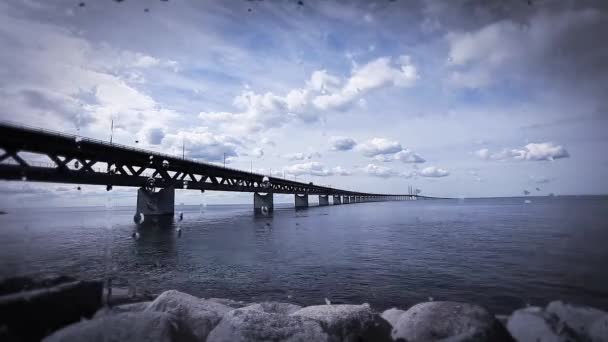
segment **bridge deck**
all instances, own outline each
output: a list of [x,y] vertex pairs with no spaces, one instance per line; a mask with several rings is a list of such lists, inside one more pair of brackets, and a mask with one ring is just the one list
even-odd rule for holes
[[[171,187],[204,190],[246,192],[265,192],[289,194],[306,194],[364,196],[374,197],[385,196],[395,197],[399,196],[422,197],[414,195],[367,193],[334,188],[299,182],[273,177],[267,177],[268,182],[264,182],[264,175],[230,168],[145,150],[62,133],[4,123],[0,123],[0,147],[3,151],[0,155],[0,179],[11,180],[19,180],[26,179],[32,181],[121,186],[144,187],[152,182],[154,187],[160,188]],[[46,156],[54,162],[42,165],[25,159],[19,155],[24,152]]]

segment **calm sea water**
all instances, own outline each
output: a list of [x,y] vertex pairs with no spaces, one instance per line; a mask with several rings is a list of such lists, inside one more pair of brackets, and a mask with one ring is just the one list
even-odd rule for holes
[[237,206],[177,207],[184,213],[182,222],[150,224],[139,227],[139,239],[134,239],[133,208],[113,208],[9,209],[7,215],[0,215],[0,277],[40,273],[64,273],[86,278],[103,278],[111,274],[120,283],[154,292],[176,289],[204,297],[225,297],[247,301],[276,300],[308,305],[324,303],[324,297],[335,303],[369,303],[379,309],[396,306],[404,308],[427,299],[467,301],[482,304],[499,313],[507,313],[526,304],[541,305],[556,299],[608,309],[608,197],[557,197],[553,198],[532,198],[532,203],[525,204],[523,198],[366,203],[295,210],[287,207],[277,209],[271,217],[255,217],[250,205]]

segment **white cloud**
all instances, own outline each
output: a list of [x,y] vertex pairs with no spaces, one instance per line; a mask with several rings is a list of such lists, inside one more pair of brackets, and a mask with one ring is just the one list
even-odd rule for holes
[[429,177],[433,178],[444,177],[449,175],[449,172],[445,169],[433,166],[430,166],[416,172],[417,175],[424,177]]
[[185,146],[185,153],[187,157],[209,162],[216,162],[223,161],[225,156],[228,163],[234,157],[238,157],[237,148],[242,144],[239,140],[232,137],[220,134],[214,134],[208,131],[204,128],[196,128],[189,131],[181,131],[176,134],[167,134],[163,140],[163,145],[165,149],[170,151],[171,154],[178,155],[182,155],[182,146]]
[[203,119],[226,124],[232,129],[236,128],[246,131],[258,131],[269,128],[281,126],[295,119],[308,123],[317,121],[323,112],[330,110],[345,110],[355,102],[362,106],[366,106],[366,101],[360,97],[370,91],[391,85],[397,87],[412,87],[418,78],[416,69],[408,56],[400,56],[394,60],[390,57],[381,57],[351,71],[350,77],[343,81],[338,76],[332,75],[325,70],[317,70],[312,73],[309,79],[302,88],[295,88],[287,91],[285,95],[279,95],[272,92],[260,93],[247,89],[234,98],[233,105],[240,111],[230,112],[200,112],[199,117]]
[[316,158],[320,158],[321,154],[317,152],[306,153],[298,152],[296,153],[290,153],[283,155],[283,159],[284,158],[288,160],[293,161],[309,160],[316,157]]
[[389,167],[373,164],[369,164],[362,169],[366,174],[377,177],[385,178],[394,177],[403,177],[408,178],[412,175],[404,172],[400,172],[394,169]]
[[542,143],[531,143],[526,145],[522,148],[516,149],[506,149],[506,148],[499,152],[491,153],[488,149],[484,148],[474,152],[479,158],[486,160],[498,160],[496,161],[513,160],[540,161],[552,161],[556,159],[567,158],[569,157],[569,153],[563,146],[555,144],[551,142],[546,142]]
[[408,149],[404,149],[401,151],[396,153],[393,157],[394,160],[396,160],[400,161],[404,163],[424,163],[426,160],[419,155]]
[[339,166],[330,169],[326,167],[321,163],[317,162],[307,162],[293,165],[284,168],[284,173],[292,175],[302,175],[325,176],[338,175],[342,176],[346,176],[351,174],[351,172]]
[[358,145],[357,144],[357,149],[361,152],[368,157],[373,157],[378,155],[391,154],[397,153],[403,150],[402,146],[398,141],[394,141],[383,138],[374,138],[366,142]]
[[419,77],[415,68],[411,61],[409,56],[401,56],[395,60],[389,57],[382,57],[360,67],[353,69],[350,77],[341,89],[331,94],[318,96],[313,100],[314,106],[321,110],[336,109],[345,110],[349,105],[369,91],[375,89],[391,85],[398,87],[409,87],[413,86]]
[[337,151],[345,151],[350,150],[354,148],[357,142],[353,139],[348,137],[338,136],[332,136],[329,140],[331,147],[332,150]]
[[263,149],[258,147],[253,149],[251,155],[257,158],[261,158],[264,154],[264,153]]

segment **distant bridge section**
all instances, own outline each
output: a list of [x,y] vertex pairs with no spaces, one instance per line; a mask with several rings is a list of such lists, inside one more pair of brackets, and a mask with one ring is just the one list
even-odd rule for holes
[[401,200],[411,200],[429,198],[415,194],[386,194],[359,192],[293,181],[220,166],[193,160],[78,136],[34,128],[4,123],[0,123],[0,179],[99,185],[105,185],[109,191],[114,186],[138,187],[138,213],[149,215],[173,215],[174,197],[174,189],[179,188],[206,191],[254,192],[254,208],[258,211],[273,211],[273,194],[295,194],[296,207],[308,207],[308,195],[319,195],[319,205],[329,205],[329,196],[333,196],[333,204],[374,201]]

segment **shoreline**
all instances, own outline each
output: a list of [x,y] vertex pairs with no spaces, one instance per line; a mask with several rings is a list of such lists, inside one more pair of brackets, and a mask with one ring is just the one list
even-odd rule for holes
[[222,298],[199,298],[183,292],[169,290],[157,295],[145,294],[139,296],[123,288],[105,289],[101,281],[82,281],[66,276],[54,276],[38,279],[21,278],[2,282],[0,286],[0,308],[2,325],[0,340],[13,340],[76,341],[85,340],[101,341],[107,339],[117,340],[206,341],[399,341],[434,340],[448,338],[454,341],[541,341],[547,340],[608,341],[608,313],[591,307],[575,306],[554,300],[545,307],[527,307],[518,309],[507,315],[496,315],[480,305],[455,301],[431,301],[419,303],[409,307],[395,307],[382,312],[374,310],[369,304],[335,304],[326,299],[325,305],[302,306],[286,302],[248,302]]

